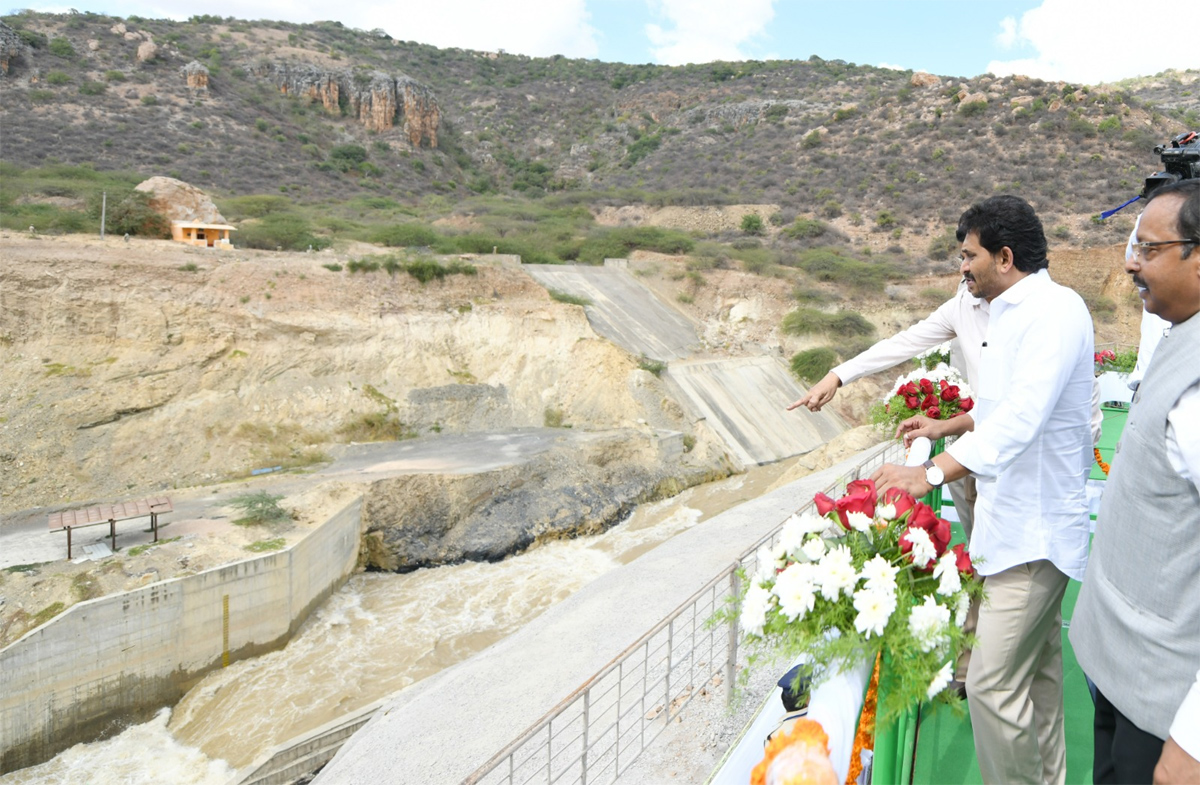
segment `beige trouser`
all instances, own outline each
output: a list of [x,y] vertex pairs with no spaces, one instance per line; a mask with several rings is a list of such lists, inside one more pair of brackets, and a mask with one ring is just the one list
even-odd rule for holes
[[963,478],[950,482],[946,486],[954,503],[955,511],[963,528],[968,545],[970,541],[973,525],[973,510],[977,496],[975,475],[968,475]]
[[1065,748],[1062,680],[1061,603],[1069,579],[1049,561],[1038,560],[985,577],[984,586],[988,596],[980,609],[976,633],[979,643],[972,655],[966,685],[976,752],[984,783],[1043,783],[1061,785],[1065,782]]

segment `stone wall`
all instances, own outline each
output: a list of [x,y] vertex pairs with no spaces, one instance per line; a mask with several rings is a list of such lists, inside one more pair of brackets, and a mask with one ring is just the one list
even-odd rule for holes
[[227,651],[229,663],[283,647],[313,610],[344,582],[356,565],[359,545],[360,501],[356,500],[294,547],[194,575],[74,605],[62,615],[0,651],[0,774],[42,762],[77,743],[94,740],[119,730],[123,723],[147,721],[162,706],[174,704],[204,675],[221,666]]

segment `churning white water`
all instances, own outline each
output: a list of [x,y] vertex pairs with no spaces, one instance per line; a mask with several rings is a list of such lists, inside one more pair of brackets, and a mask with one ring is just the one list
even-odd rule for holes
[[0,777],[0,785],[89,782],[98,784],[226,783],[234,773],[274,746],[368,704],[465,659],[507,635],[597,577],[633,559],[708,516],[754,497],[792,463],[788,462],[689,490],[671,499],[639,507],[630,519],[601,535],[551,542],[495,564],[472,563],[420,570],[408,574],[372,573],[355,575],[309,619],[285,649],[234,664],[205,678],[173,708],[106,741],[77,745],[48,762]]

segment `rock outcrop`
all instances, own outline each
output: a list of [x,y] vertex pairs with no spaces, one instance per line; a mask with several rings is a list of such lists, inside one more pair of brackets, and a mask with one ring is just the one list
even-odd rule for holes
[[275,64],[260,68],[259,75],[271,80],[280,92],[320,103],[331,115],[344,110],[370,130],[383,133],[398,126],[412,147],[436,147],[441,111],[430,88],[404,75],[395,76],[379,71],[361,69],[349,70],[329,70],[310,65]]
[[202,90],[207,91],[208,87],[209,69],[205,66],[197,61],[193,60],[179,70],[184,77],[188,87],[194,90]]
[[159,176],[151,178],[137,185],[134,190],[150,193],[150,207],[173,221],[188,221],[215,224],[225,224],[226,220],[219,212],[210,198],[201,190],[185,182],[172,178]]
[[24,49],[24,45],[16,30],[0,21],[0,75],[8,75],[11,60],[21,55]]
[[557,447],[525,464],[472,475],[411,475],[374,482],[364,495],[363,520],[365,528],[363,557],[368,568],[404,572],[420,568],[469,561],[496,561],[543,541],[599,533],[622,521],[637,504],[672,495],[690,486],[725,475],[714,467],[687,467],[662,460],[646,432],[628,430],[611,433],[583,447],[576,443]]
[[148,62],[155,59],[159,54],[159,47],[152,41],[147,40],[138,46],[136,57],[138,63]]

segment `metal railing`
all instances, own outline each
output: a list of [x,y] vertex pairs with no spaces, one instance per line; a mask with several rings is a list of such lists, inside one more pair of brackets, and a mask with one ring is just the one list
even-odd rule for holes
[[[601,785],[614,782],[680,713],[693,697],[722,683],[730,698],[736,666],[738,633],[736,615],[725,626],[706,623],[738,592],[738,570],[754,573],[760,547],[776,543],[785,520],[778,525],[659,623],[466,779],[465,785],[531,785]],[[824,489],[830,496],[840,493],[848,482],[867,475],[882,463],[903,461],[903,448],[894,443],[870,456]],[[797,512],[811,509],[811,501]]]

